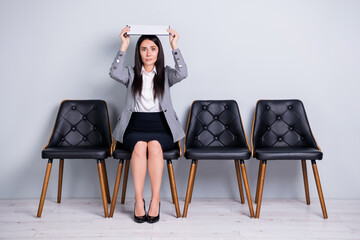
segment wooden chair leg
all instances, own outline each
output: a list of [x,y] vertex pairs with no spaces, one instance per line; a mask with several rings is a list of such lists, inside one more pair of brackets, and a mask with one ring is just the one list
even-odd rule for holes
[[265,177],[266,165],[266,161],[264,160],[260,161],[262,162],[261,172],[259,188],[258,195],[257,206],[256,210],[256,214],[255,218],[259,218],[260,212],[260,210],[262,198],[263,189]]
[[261,170],[262,166],[262,162],[260,159],[259,164],[259,168],[258,175],[257,186],[256,191],[255,202],[256,204],[258,200],[258,196],[260,181],[261,172],[262,168]]
[[58,190],[57,203],[61,203],[61,199],[62,187],[63,173],[64,159],[60,159],[59,164],[59,168],[58,185]]
[[111,202],[110,192],[109,189],[108,180],[106,166],[104,158],[102,161],[101,159],[103,173],[105,186],[106,194],[108,203],[110,204]]
[[122,194],[121,200],[121,204],[124,204],[125,202],[126,191],[127,185],[128,176],[130,164],[130,160],[124,160],[126,161],[125,163],[125,167],[123,183]]
[[315,160],[311,160],[316,184],[318,193],[321,206],[324,218],[325,219],[329,218],[328,217],[326,208],[323,194],[322,190],[319,176],[317,168],[316,162]]
[[310,205],[310,200],[309,189],[308,180],[307,171],[306,160],[301,160],[302,168],[304,183],[305,192],[306,200],[307,205]]
[[176,215],[178,219],[181,216],[180,211],[179,205],[177,192],[175,179],[173,167],[172,162],[171,160],[167,160],[168,172],[169,177],[170,181],[170,185],[173,198],[173,200],[175,204]]
[[172,199],[172,203],[175,204],[175,202],[174,195],[172,190],[171,181],[172,181],[169,167],[169,161],[171,161],[171,165],[172,163],[172,161],[170,160],[167,160],[168,168],[168,174],[169,180],[171,191]]
[[239,164],[239,160],[234,160],[236,172],[238,184],[240,195],[241,203],[244,204],[245,202],[243,191],[242,181],[241,180],[241,176]]
[[122,173],[123,163],[123,159],[119,160],[118,168],[117,172],[116,179],[114,187],[113,196],[111,203],[111,205],[109,217],[113,217],[114,212],[117,199],[119,187]]
[[247,197],[249,208],[249,210],[251,218],[255,217],[254,216],[254,212],[251,197],[250,190],[249,188],[247,175],[245,166],[244,161],[245,160],[240,160],[241,165],[241,169],[243,177],[245,189]]
[[196,164],[196,160],[192,160],[192,162],[190,170],[188,183],[186,196],[185,201],[183,215],[184,218],[188,217],[187,216],[188,206],[190,201],[191,189],[194,181],[195,173]]
[[105,218],[108,217],[108,210],[107,199],[105,187],[105,184],[103,170],[103,165],[101,160],[97,160],[98,171],[100,183],[100,186],[102,195],[102,199],[103,203],[104,211]]
[[53,159],[49,159],[48,162],[45,174],[43,186],[41,195],[38,209],[37,216],[39,219],[41,216],[43,207],[44,203],[44,202],[46,195],[48,184],[51,171]]
[[190,196],[189,203],[191,203],[193,191],[193,189],[195,181],[196,174],[197,170],[198,160],[196,160],[195,168],[194,173],[194,179],[191,186]]

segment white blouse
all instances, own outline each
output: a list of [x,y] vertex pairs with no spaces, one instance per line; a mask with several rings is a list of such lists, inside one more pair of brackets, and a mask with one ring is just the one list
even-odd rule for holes
[[144,67],[143,66],[141,71],[142,77],[142,82],[143,80],[141,95],[137,95],[136,103],[135,106],[134,111],[137,112],[161,112],[161,109],[158,98],[154,99],[153,89],[154,85],[153,83],[153,79],[156,73],[156,68],[154,65],[154,69],[149,73],[145,71]]

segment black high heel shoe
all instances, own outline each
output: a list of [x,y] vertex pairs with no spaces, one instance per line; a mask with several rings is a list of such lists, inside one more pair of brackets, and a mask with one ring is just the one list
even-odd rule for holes
[[141,216],[137,216],[135,215],[135,211],[136,201],[134,204],[134,221],[138,223],[142,223],[146,221],[147,221],[147,216],[145,206],[145,202],[143,198],[144,206],[145,215]]
[[[148,215],[147,220],[147,222],[153,224],[151,223],[155,223],[159,221],[160,217],[160,203],[159,201],[159,206],[158,215],[156,216],[152,216]],[[150,204],[151,206],[151,201]]]

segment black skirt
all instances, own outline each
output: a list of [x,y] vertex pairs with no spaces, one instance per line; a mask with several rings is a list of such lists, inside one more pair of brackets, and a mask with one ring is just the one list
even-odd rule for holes
[[163,112],[133,112],[130,120],[126,130],[124,134],[124,139],[123,144],[125,149],[132,151],[135,145],[139,141],[143,141],[148,142],[153,140],[157,140],[161,145],[163,151],[165,151],[173,148],[177,145],[173,142],[173,138],[169,127],[166,120]]

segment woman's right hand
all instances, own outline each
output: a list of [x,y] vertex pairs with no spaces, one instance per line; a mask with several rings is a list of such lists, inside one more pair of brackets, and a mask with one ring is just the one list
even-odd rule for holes
[[129,26],[125,26],[127,27],[123,28],[119,36],[122,42],[122,45],[120,49],[121,51],[126,52],[127,49],[129,45],[130,41],[130,37],[128,34],[125,38],[124,34],[130,31],[130,27]]

